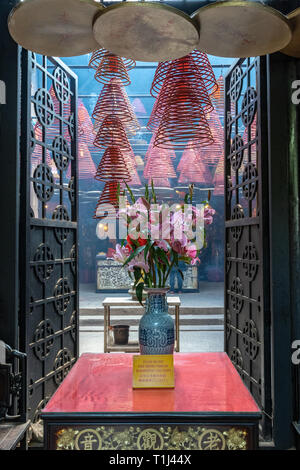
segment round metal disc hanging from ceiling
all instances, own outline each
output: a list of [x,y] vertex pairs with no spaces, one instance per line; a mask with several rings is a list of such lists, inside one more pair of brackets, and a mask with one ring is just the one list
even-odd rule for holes
[[195,22],[186,14],[172,7],[166,5],[150,2],[125,2],[108,7],[98,14],[93,27],[95,39],[106,49],[118,56],[143,61],[159,61],[172,60],[186,55],[192,51],[199,41],[199,36],[198,29]]
[[292,38],[289,44],[284,48],[280,51],[287,55],[299,58],[300,56],[300,8],[297,8],[297,9],[293,11],[286,15],[292,30]]
[[286,46],[290,41],[292,35],[289,23],[285,16],[278,11],[272,8],[253,1],[239,0],[231,0],[213,3],[203,7],[193,13],[192,18],[198,22],[200,33],[200,37],[197,49],[212,55],[223,57],[252,57],[268,54],[279,50]]
[[8,19],[8,26],[10,34],[17,43],[26,49],[45,55],[65,57],[86,54],[100,47],[94,38],[92,28],[94,16],[105,7],[98,2],[93,0],[22,0],[11,12]]

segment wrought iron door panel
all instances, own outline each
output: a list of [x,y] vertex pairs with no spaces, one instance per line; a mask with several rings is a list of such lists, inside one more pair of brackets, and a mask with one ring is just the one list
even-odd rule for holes
[[20,318],[24,345],[28,358],[28,405],[29,417],[34,421],[38,419],[39,413],[73,365],[78,355],[78,286],[77,263],[77,195],[76,187],[77,123],[77,77],[61,61],[49,57],[39,56],[23,51],[23,78],[22,141],[26,156],[22,161],[23,169],[22,197],[24,214],[21,226],[21,250],[24,250],[23,261],[20,271],[22,289]]
[[240,375],[264,413],[263,431],[266,435],[271,413],[270,383],[269,372],[264,365],[270,357],[269,338],[268,293],[264,285],[264,278],[267,268],[267,246],[263,234],[263,227],[268,215],[266,207],[262,207],[263,191],[268,191],[263,182],[267,177],[263,157],[268,158],[263,152],[266,144],[264,128],[267,124],[264,120],[264,103],[261,97],[261,89],[264,78],[262,74],[265,58],[239,59],[226,76],[225,83],[225,108],[226,124],[225,147],[225,224],[226,228],[225,243],[225,313],[226,319],[225,348]]

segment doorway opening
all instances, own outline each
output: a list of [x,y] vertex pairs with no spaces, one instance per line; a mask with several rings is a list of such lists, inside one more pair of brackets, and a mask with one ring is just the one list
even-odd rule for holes
[[[224,153],[223,135],[224,129],[224,76],[234,60],[208,56],[220,88],[213,101],[215,109],[208,119],[216,144],[211,147],[206,147],[202,152],[205,163],[196,173],[191,160],[184,169],[182,165],[186,151],[170,149],[172,169],[176,177],[159,180],[155,184],[159,201],[171,204],[182,202],[184,193],[188,191],[188,184],[194,183],[194,203],[199,204],[210,198],[209,204],[215,211],[212,224],[206,227],[207,246],[201,250],[200,264],[184,270],[184,281],[178,275],[170,278],[171,288],[170,296],[180,296],[180,351],[187,352],[224,351]],[[112,260],[110,254],[120,240],[104,238],[107,228],[103,222],[93,217],[104,184],[94,179],[103,151],[94,146],[91,139],[85,152],[79,150],[78,164],[79,178],[79,286],[80,328],[80,353],[88,351],[103,352],[104,339],[103,310],[102,301],[107,297],[127,296],[132,282],[126,272],[116,261]],[[137,62],[136,67],[129,71],[131,82],[124,90],[141,128],[129,139],[134,155],[137,172],[137,177],[132,189],[137,199],[142,194],[147,180],[144,175],[146,154],[151,146],[153,133],[146,128],[155,100],[150,93],[150,89],[158,63]],[[91,117],[102,87],[94,77],[94,71],[89,66],[90,55],[61,59],[78,77],[78,106],[88,114],[87,125],[93,126],[94,121]],[[126,321],[130,326],[130,341],[137,340],[138,318],[129,314],[133,311],[122,307],[121,311],[115,310],[114,323],[120,323],[126,313]]]

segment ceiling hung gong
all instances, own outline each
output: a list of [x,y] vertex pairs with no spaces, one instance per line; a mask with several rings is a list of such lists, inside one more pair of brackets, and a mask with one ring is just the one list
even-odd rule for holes
[[95,38],[104,48],[121,57],[129,58],[141,61],[160,61],[173,60],[184,56],[190,53],[196,46],[199,41],[199,36],[198,29],[194,21],[186,14],[172,7],[160,3],[148,2],[133,2],[123,2],[106,8],[98,14],[94,22],[93,29]]
[[292,31],[292,38],[289,44],[284,48],[280,51],[290,56],[299,58],[300,56],[300,8],[296,8],[298,9],[294,10],[288,14],[287,13],[287,18],[291,27]]
[[8,19],[8,26],[10,34],[17,43],[28,50],[45,55],[61,57],[75,56],[85,54],[100,48],[94,37],[92,27],[95,15],[105,7],[102,4],[93,0],[22,0],[11,12]]
[[197,49],[212,55],[216,56],[237,58],[242,57],[253,57],[272,53],[284,48],[290,42],[292,35],[288,19],[277,10],[257,2],[242,0],[228,0],[207,5],[201,8],[192,14],[192,18],[196,20],[200,30],[200,34]]

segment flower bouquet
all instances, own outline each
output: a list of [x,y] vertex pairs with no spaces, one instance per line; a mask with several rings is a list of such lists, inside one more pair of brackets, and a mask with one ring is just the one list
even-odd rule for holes
[[[212,224],[215,211],[208,205],[208,201],[202,201],[201,207],[192,205],[193,193],[193,185],[189,185],[189,191],[185,196],[183,204],[177,204],[170,207],[165,204],[157,204],[157,199],[154,187],[152,182],[150,189],[146,184],[144,196],[136,200],[130,188],[126,184],[131,200],[131,205],[125,204],[119,209],[119,216],[125,224],[127,236],[121,244],[117,244],[113,257],[117,261],[123,264],[127,269],[133,280],[137,298],[141,302],[144,288],[166,288],[171,270],[176,269],[183,278],[183,274],[179,266],[183,262],[189,265],[195,265],[200,262],[199,257],[199,252],[205,245],[205,225]],[[125,190],[122,196],[119,190],[119,196],[125,197]]]
[[189,186],[189,191],[184,200],[184,204],[178,204],[171,207],[164,204],[158,205],[154,187],[152,181],[151,190],[146,184],[144,196],[136,200],[128,185],[127,189],[131,199],[131,204],[120,204],[119,217],[124,223],[126,231],[126,237],[121,244],[117,245],[113,256],[115,260],[122,263],[126,267],[133,278],[137,298],[141,304],[144,290],[147,294],[145,305],[145,312],[139,323],[139,341],[141,354],[173,354],[175,339],[173,318],[168,313],[166,294],[168,290],[167,284],[170,273],[173,269],[177,269],[183,279],[183,274],[179,266],[180,261],[195,266],[199,261],[198,253],[205,243],[205,230],[204,225],[211,223],[215,211],[209,207],[196,207],[192,205],[193,191],[193,186]]

